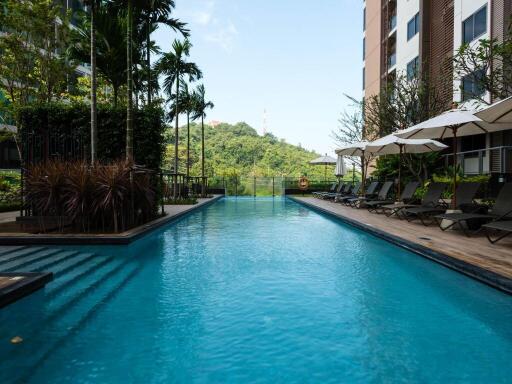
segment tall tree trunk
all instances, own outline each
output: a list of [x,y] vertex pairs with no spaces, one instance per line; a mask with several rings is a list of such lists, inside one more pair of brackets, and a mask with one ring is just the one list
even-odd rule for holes
[[114,108],[117,108],[118,104],[118,98],[119,86],[113,86],[113,92],[114,100],[113,104]]
[[133,85],[132,62],[132,35],[133,13],[133,7],[132,0],[128,0],[127,19],[127,95],[128,99],[127,102],[127,113],[126,144],[126,161],[130,163],[133,162]]
[[151,13],[153,8],[153,4],[151,3],[150,7],[150,11],[148,13],[146,22],[147,22],[146,46],[146,64],[148,73],[147,74],[148,87],[147,92],[147,101],[148,105],[151,104],[152,91],[151,82],[151,69],[150,46],[150,42],[151,44],[150,35],[151,27],[150,23],[151,19]]
[[187,111],[187,161],[186,170],[187,182],[189,177],[190,159],[190,113],[191,112]]
[[[202,188],[202,197],[205,197],[206,193],[205,188],[205,153],[204,148],[205,150],[204,139],[204,115],[202,112],[201,117],[201,168]],[[204,98],[203,100],[203,106],[204,104]]]
[[175,201],[177,199],[178,189],[177,180],[178,182],[178,153],[179,129],[178,125],[179,107],[178,108],[179,100],[179,79],[180,74],[178,68],[176,75],[176,93],[175,116],[175,150],[174,167],[174,171],[175,177],[174,175],[173,196]]
[[90,17],[91,27],[91,34],[90,38],[91,42],[91,50],[90,54],[91,68],[91,139],[91,166],[95,164],[97,160],[97,90],[96,55],[95,16],[96,6],[95,0],[91,4],[91,13]]

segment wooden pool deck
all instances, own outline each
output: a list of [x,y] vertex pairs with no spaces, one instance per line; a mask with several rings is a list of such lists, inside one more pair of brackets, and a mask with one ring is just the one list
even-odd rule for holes
[[441,231],[435,224],[427,227],[416,221],[412,222],[369,212],[365,209],[355,209],[336,203],[311,197],[294,197],[290,198],[309,207],[335,217],[347,223],[370,232],[389,241],[472,277],[501,290],[512,294],[512,237],[504,240],[494,245],[490,244],[483,234],[469,238],[457,230]]

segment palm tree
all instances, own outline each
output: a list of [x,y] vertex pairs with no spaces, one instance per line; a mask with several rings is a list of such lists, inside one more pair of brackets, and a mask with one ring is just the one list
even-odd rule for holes
[[132,51],[132,41],[133,19],[133,0],[127,0],[127,27],[126,31],[127,49],[127,116],[126,120],[127,124],[126,131],[126,163],[133,163],[133,74]]
[[194,99],[196,99],[195,112],[196,110],[195,118],[201,117],[201,167],[202,189],[202,195],[204,198],[206,194],[205,183],[205,156],[204,151],[205,147],[204,142],[204,119],[206,116],[206,109],[212,109],[215,105],[210,101],[205,101],[205,89],[203,83],[196,88]]
[[101,0],[85,0],[85,4],[90,6],[90,54],[91,76],[91,153],[91,165],[95,165],[97,158],[97,80],[96,57],[96,35],[95,20],[96,8],[101,6]]
[[[96,68],[96,72],[109,82],[113,90],[113,106],[117,106],[119,91],[120,87],[126,82],[126,50],[125,31],[126,27],[123,19],[118,17],[113,17],[110,11],[105,7],[95,9],[94,19],[95,39],[95,47],[94,52]],[[72,43],[69,49],[70,56],[81,62],[87,61],[93,51],[90,40],[92,25],[84,18],[80,26],[72,30]]]
[[179,104],[178,109],[175,105],[176,99],[176,94],[171,95],[170,100],[172,104],[171,110],[169,114],[170,119],[173,120],[177,110],[181,113],[186,113],[187,117],[187,145],[186,176],[188,180],[190,173],[190,119],[195,120],[195,118],[190,115],[195,115],[196,113],[197,98],[195,93],[189,91],[189,84],[186,82],[181,82],[181,88],[179,94]]
[[191,62],[187,62],[186,59],[190,53],[191,43],[187,40],[182,41],[174,40],[172,47],[172,51],[163,54],[156,66],[156,67],[164,76],[164,89],[170,97],[173,95],[173,84],[176,83],[175,88],[174,111],[175,129],[175,148],[174,169],[175,179],[173,191],[174,199],[177,199],[177,177],[179,161],[178,155],[179,125],[178,119],[180,111],[180,81],[184,76],[188,76],[190,81],[201,78],[202,74],[196,64]]
[[169,17],[172,11],[175,7],[175,0],[144,0],[145,2],[142,16],[144,20],[142,27],[145,32],[146,46],[146,56],[147,92],[147,101],[150,105],[154,88],[153,87],[151,65],[151,59],[150,55],[151,51],[151,33],[154,32],[159,24],[163,24],[168,26],[175,31],[181,33],[184,38],[189,37],[189,31],[186,27],[186,23],[179,21],[179,19]]

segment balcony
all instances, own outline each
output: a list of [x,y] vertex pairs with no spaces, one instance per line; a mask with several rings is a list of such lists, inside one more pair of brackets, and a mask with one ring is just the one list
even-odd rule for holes
[[[501,174],[512,173],[512,146],[498,146],[500,147],[495,147],[478,150],[462,152],[457,153],[457,162],[460,166],[462,171],[465,175],[473,175],[494,173]],[[453,164],[453,153],[444,155],[446,166]]]

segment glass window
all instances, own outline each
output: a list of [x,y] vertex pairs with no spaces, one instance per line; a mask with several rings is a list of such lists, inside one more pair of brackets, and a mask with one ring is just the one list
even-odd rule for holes
[[483,95],[485,91],[484,87],[482,83],[482,80],[485,74],[483,68],[472,73],[467,75],[462,78],[462,97],[463,101],[469,100],[479,96]]
[[363,60],[364,60],[366,56],[365,55],[366,48],[365,45],[365,38],[363,38]]
[[406,69],[407,80],[411,80],[417,77],[419,69],[419,57],[416,57],[407,64],[407,71]]
[[474,38],[476,38],[486,33],[487,27],[487,7],[484,7],[479,11],[475,14],[474,21]]
[[363,11],[363,31],[367,30],[366,29],[366,8],[364,8]]
[[486,33],[487,29],[487,6],[485,6],[463,21],[462,29],[463,35],[463,43],[469,43],[485,33]]
[[363,85],[362,87],[364,91],[365,88],[365,69],[363,66],[362,73],[362,85]]
[[407,40],[409,40],[416,35],[419,31],[419,25],[420,21],[419,17],[419,13],[418,13],[408,22],[407,27]]

